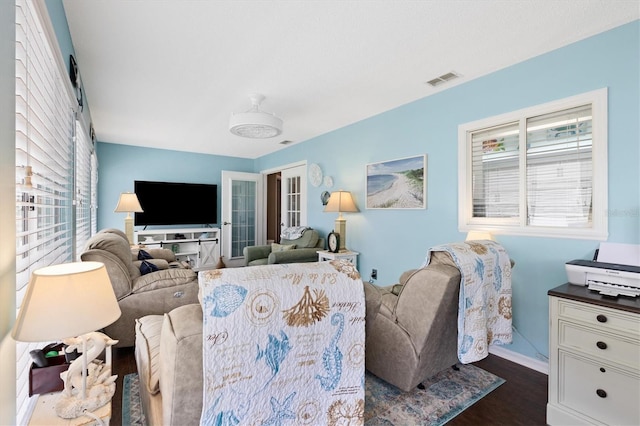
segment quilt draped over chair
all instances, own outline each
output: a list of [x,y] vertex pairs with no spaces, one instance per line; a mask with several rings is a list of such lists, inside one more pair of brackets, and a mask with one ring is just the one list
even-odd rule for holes
[[458,313],[458,357],[461,363],[472,363],[488,356],[488,347],[492,344],[507,344],[512,342],[512,309],[511,264],[507,251],[498,242],[487,240],[478,240],[447,244],[430,248],[423,266],[428,265],[433,252],[448,252],[461,274]]
[[286,420],[296,424],[364,424],[364,380],[365,306],[363,285],[359,274],[352,264],[343,260],[317,263],[268,265],[249,268],[235,268],[199,272],[200,298],[203,310],[203,350],[204,392],[201,424],[283,424]]

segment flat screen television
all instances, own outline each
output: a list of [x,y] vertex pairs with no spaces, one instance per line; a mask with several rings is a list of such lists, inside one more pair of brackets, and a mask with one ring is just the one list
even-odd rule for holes
[[200,225],[204,226],[217,223],[217,204],[218,197],[216,184],[203,184],[149,181],[134,181],[134,190],[144,211],[143,213],[135,213],[135,226],[162,225]]

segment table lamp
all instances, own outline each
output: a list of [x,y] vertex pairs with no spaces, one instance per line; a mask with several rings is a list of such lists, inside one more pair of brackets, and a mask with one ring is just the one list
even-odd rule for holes
[[125,233],[131,245],[132,245],[134,240],[133,235],[133,229],[134,225],[133,220],[131,213],[142,213],[143,210],[135,193],[125,192],[121,194],[119,200],[114,212],[126,212],[127,214],[125,221]]
[[334,231],[338,233],[340,237],[340,244],[339,251],[346,251],[346,220],[342,216],[342,212],[359,212],[359,211],[354,202],[351,194],[347,191],[340,190],[331,193],[330,197],[324,209],[324,212],[338,212],[339,215],[335,222],[335,226]]
[[111,376],[111,351],[107,351],[106,365],[95,364],[89,365],[104,349],[116,343],[105,335],[94,331],[113,323],[120,317],[121,312],[105,266],[102,262],[75,262],[44,267],[33,272],[12,331],[12,336],[16,341],[35,342],[55,341],[60,340],[69,345],[67,351],[76,349],[82,354],[71,363],[67,372],[61,375],[65,386],[60,398],[56,402],[55,408],[57,416],[69,419],[78,417],[86,412],[91,412],[110,401],[115,391],[115,380],[117,376]]
[[469,231],[465,239],[465,241],[476,240],[490,240],[495,241],[495,240],[490,232],[486,231],[476,230],[472,230],[470,231]]

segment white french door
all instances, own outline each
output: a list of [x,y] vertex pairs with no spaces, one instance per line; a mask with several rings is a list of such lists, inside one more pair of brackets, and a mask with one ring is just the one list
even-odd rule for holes
[[222,171],[222,187],[221,232],[222,238],[221,245],[225,263],[229,266],[239,266],[243,264],[243,247],[260,244],[264,244],[263,238],[263,202],[262,198],[263,178],[261,174],[227,171]]
[[285,228],[291,226],[302,226],[307,224],[307,197],[306,164],[281,170],[281,228]]

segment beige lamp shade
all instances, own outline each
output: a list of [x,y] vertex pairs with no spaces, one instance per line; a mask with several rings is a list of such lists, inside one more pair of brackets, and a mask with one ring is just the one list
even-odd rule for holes
[[125,212],[128,214],[125,218],[125,232],[130,244],[134,244],[134,223],[131,213],[141,213],[143,210],[135,193],[125,192],[120,195],[119,200],[114,212]]
[[338,212],[339,215],[335,222],[334,231],[338,233],[340,237],[340,245],[339,250],[343,251],[347,250],[346,245],[346,220],[342,216],[342,212],[358,212],[359,210],[353,200],[351,193],[347,191],[340,190],[339,191],[332,192],[323,212]]
[[128,213],[135,212],[141,213],[143,210],[135,193],[125,192],[121,194],[119,200],[114,212],[124,212]]
[[102,262],[74,262],[45,267],[33,272],[12,332],[13,338],[18,341],[40,342],[65,339],[101,329],[113,323],[122,315],[105,266]]
[[339,190],[341,191],[336,191],[331,194],[327,204],[324,209],[324,212],[359,212],[359,210],[356,206],[353,200],[351,193],[347,191]]
[[475,240],[490,240],[495,241],[492,234],[487,231],[474,230],[470,231],[469,231],[466,237],[466,241]]

